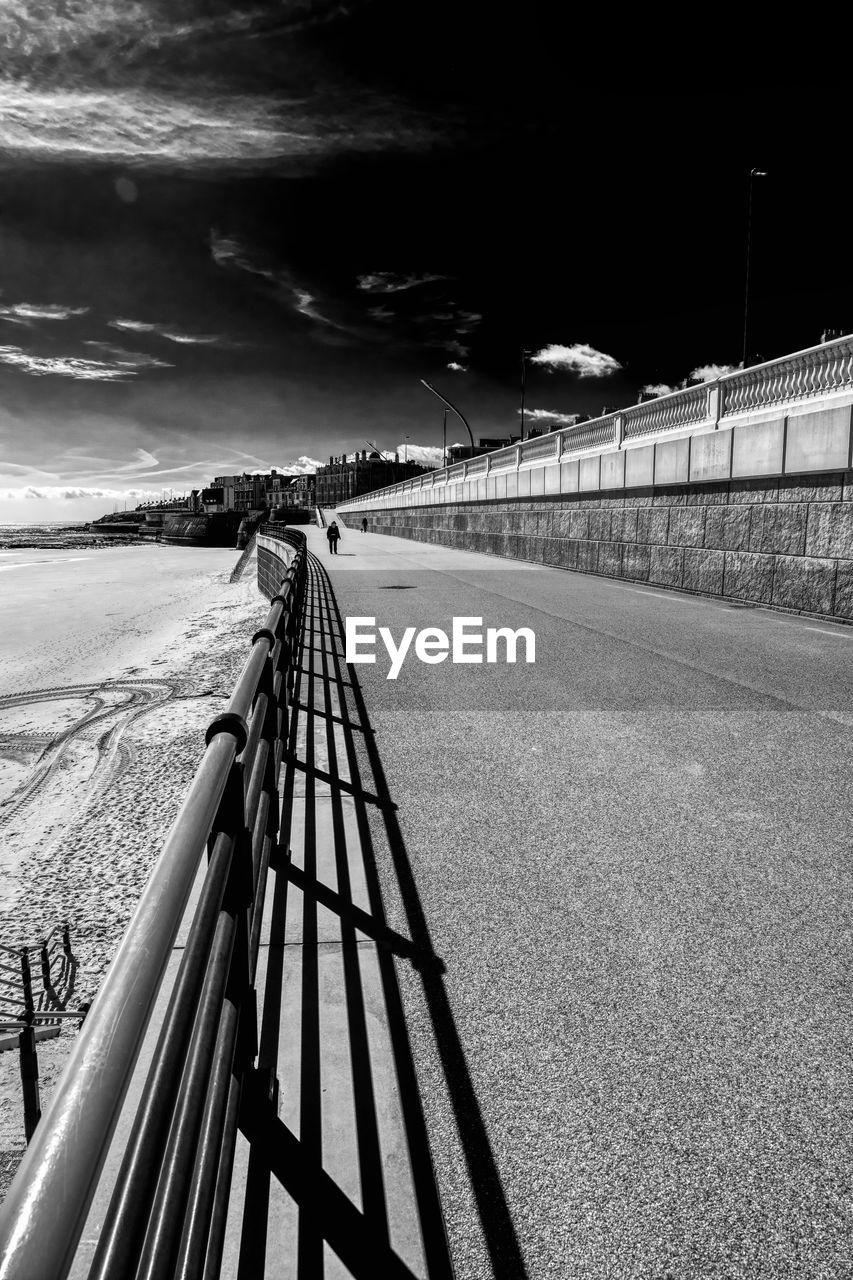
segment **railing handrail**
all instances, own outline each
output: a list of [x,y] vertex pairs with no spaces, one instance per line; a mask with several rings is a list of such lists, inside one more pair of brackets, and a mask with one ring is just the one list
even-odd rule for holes
[[[208,726],[206,749],[150,877],[102,985],[90,1009],[49,1106],[38,1125],[7,1196],[0,1221],[0,1279],[62,1278],[70,1267],[177,934],[205,850],[233,786],[239,753],[250,750],[255,726],[249,719],[276,651],[288,678],[294,661],[296,621],[301,610],[305,576],[305,536],[288,529],[272,535],[290,543],[298,552],[287,572],[287,589],[273,599],[264,627],[257,632],[227,708]],[[185,961],[199,918],[195,917],[184,953]],[[260,730],[253,737],[256,755]]]

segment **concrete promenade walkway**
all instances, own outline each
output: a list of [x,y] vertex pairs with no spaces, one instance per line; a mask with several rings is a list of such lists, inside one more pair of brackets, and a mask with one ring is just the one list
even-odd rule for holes
[[341,616],[373,616],[399,639],[405,626],[450,628],[453,616],[482,616],[485,626],[531,626],[537,637],[536,665],[460,666],[406,661],[396,681],[386,680],[388,660],[353,668],[355,696],[369,717],[371,763],[386,799],[364,811],[387,926],[433,960],[419,966],[392,950],[456,1275],[463,1277],[828,1277],[853,1276],[850,1247],[851,995],[849,982],[853,875],[849,844],[853,708],[853,631],[820,622],[344,529],[338,557],[330,556],[323,530],[309,530],[309,544],[328,570]]

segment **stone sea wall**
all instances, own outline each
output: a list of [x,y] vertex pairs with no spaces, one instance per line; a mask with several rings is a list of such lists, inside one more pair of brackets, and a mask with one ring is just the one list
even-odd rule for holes
[[259,532],[257,539],[257,574],[259,591],[268,599],[278,593],[293,557],[293,550],[283,541]]
[[853,622],[853,470],[822,473],[567,494],[513,500],[354,511],[347,518],[353,526],[365,516],[372,531],[549,565]]

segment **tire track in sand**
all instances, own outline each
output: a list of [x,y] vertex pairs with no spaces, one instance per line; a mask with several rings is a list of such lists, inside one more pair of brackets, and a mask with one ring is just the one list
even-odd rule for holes
[[67,686],[57,686],[0,697],[0,712],[34,704],[85,699],[94,703],[72,724],[53,736],[42,733],[0,732],[0,753],[19,756],[41,748],[35,769],[0,805],[0,828],[38,800],[46,787],[69,763],[69,757],[81,748],[95,758],[83,792],[75,795],[75,805],[79,812],[118,778],[133,763],[132,749],[122,742],[123,735],[135,720],[175,696],[176,685],[165,680],[143,678],[138,680],[119,680]]

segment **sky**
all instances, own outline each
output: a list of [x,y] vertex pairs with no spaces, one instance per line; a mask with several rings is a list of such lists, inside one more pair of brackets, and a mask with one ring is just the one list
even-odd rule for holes
[[530,352],[525,399],[530,422],[548,424],[577,412],[595,414],[736,365],[742,358],[749,169],[766,174],[753,180],[748,362],[815,345],[825,328],[853,329],[843,170],[831,121],[844,117],[830,90],[740,91],[716,67],[676,81],[661,62],[625,54],[556,5],[493,6],[474,0],[287,0],[238,6],[205,0],[20,0],[0,13],[0,522],[78,521],[244,470],[304,470],[370,443],[427,460],[439,457],[444,409],[419,381],[428,379],[463,410],[477,437],[504,437],[518,430],[522,348]]

